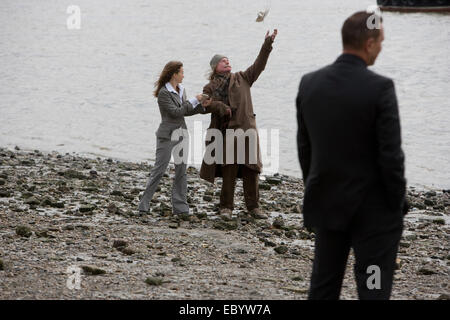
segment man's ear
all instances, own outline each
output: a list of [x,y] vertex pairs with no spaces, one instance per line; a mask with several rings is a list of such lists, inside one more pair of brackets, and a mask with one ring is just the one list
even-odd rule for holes
[[367,52],[371,52],[373,47],[374,47],[376,40],[375,42],[375,38],[372,38],[372,37],[368,39],[365,44],[365,51]]

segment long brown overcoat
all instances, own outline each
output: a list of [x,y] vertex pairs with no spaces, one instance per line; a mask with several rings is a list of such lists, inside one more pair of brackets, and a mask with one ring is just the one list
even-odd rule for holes
[[[253,129],[256,134],[256,139],[246,139],[245,146],[237,144],[237,138],[233,138],[234,155],[234,159],[233,163],[237,163],[237,156],[239,152],[245,152],[245,165],[251,169],[261,173],[262,165],[259,142],[259,136],[257,131],[250,89],[253,84],[265,68],[269,55],[272,50],[272,46],[273,40],[269,36],[264,42],[258,56],[253,64],[244,71],[230,74],[230,81],[228,91],[229,107],[221,101],[213,101],[204,113],[211,113],[211,122],[208,130],[215,129],[221,130],[223,122],[226,116],[227,108],[231,108],[232,115],[228,123],[227,129],[241,129],[245,132],[249,129]],[[214,184],[215,177],[222,177],[222,172],[221,168],[223,164],[212,163],[207,165],[204,158],[200,172],[200,177]],[[203,92],[212,97],[213,93],[212,83],[210,82],[204,87]],[[227,141],[224,135],[223,142],[223,163],[230,164],[226,159],[226,145]],[[249,150],[257,150],[257,160],[255,164],[254,157],[249,157]],[[206,145],[213,142],[207,140]]]

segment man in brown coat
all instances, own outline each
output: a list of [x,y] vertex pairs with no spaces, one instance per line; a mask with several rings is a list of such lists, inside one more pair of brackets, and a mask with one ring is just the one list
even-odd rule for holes
[[[215,177],[223,177],[220,201],[220,213],[222,217],[227,219],[231,218],[234,202],[234,194],[236,178],[243,178],[244,197],[247,209],[253,217],[263,219],[268,216],[259,210],[259,175],[262,169],[262,164],[258,136],[252,102],[250,88],[265,68],[274,41],[277,35],[277,28],[271,36],[267,31],[264,43],[253,65],[243,71],[231,74],[231,66],[227,57],[220,55],[215,55],[210,61],[211,71],[210,81],[204,88],[203,92],[211,98],[211,103],[205,113],[211,113],[211,121],[207,135],[213,131],[221,133],[223,144],[217,144],[218,148],[211,153],[215,161],[208,161],[205,154],[200,173],[200,177],[214,184]],[[217,140],[215,138],[209,141],[207,136],[207,146]]]

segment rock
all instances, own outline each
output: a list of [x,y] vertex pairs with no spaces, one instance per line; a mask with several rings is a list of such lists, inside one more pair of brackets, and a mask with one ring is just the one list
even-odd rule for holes
[[395,265],[395,270],[397,270],[401,269],[402,265],[403,267],[403,262],[400,258],[396,258]]
[[110,194],[114,196],[124,196],[124,193],[123,195],[122,191],[119,190],[115,190],[110,193]]
[[54,208],[64,208],[65,206],[64,202],[52,202],[50,206]]
[[32,234],[32,232],[30,228],[26,226],[18,226],[16,229],[16,234],[22,237],[25,237],[29,238]]
[[50,206],[53,202],[53,200],[49,197],[45,197],[41,202],[40,204],[43,206]]
[[260,241],[262,241],[266,247],[276,247],[277,245],[277,244],[269,240],[262,238],[260,238]]
[[0,271],[4,270],[4,264],[3,260],[0,259]]
[[286,290],[296,293],[305,294],[309,292],[309,289],[305,288],[301,288],[287,287],[282,287],[280,288]]
[[436,299],[439,300],[450,300],[450,295],[448,294],[442,294]]
[[174,222],[173,222],[168,225],[170,229],[177,229],[178,227],[178,223]]
[[2,179],[0,179],[0,186],[3,185],[7,184],[6,183],[6,181]]
[[439,219],[435,219],[431,221],[435,224],[441,225],[445,225],[446,224],[444,219],[440,218]]
[[149,285],[155,286],[159,286],[163,284],[163,279],[155,277],[149,277],[145,280],[145,284],[146,283]]
[[21,165],[26,166],[31,166],[35,165],[35,161],[32,159],[28,160],[25,160],[21,161]]
[[284,227],[285,223],[282,217],[280,216],[279,216],[275,218],[273,224],[272,224],[274,228],[281,229]]
[[412,245],[410,243],[406,242],[400,242],[399,245],[400,247],[404,248],[408,248]]
[[171,261],[172,262],[177,263],[175,262],[180,262],[182,259],[179,257],[174,257],[176,258],[172,258]]
[[272,188],[270,184],[264,183],[260,183],[259,185],[259,189],[264,190],[271,190],[271,188]]
[[437,195],[435,191],[429,191],[425,193],[425,196],[429,197],[433,197]]
[[98,267],[86,266],[81,266],[82,270],[83,270],[84,274],[89,275],[99,275],[106,274],[106,271],[102,269],[96,268]]
[[122,240],[114,240],[113,244],[113,248],[127,247],[128,245],[128,243],[126,241]]
[[209,202],[211,202],[213,200],[212,196],[208,195],[204,195],[206,196],[203,196],[203,200]]
[[235,251],[235,253],[240,254],[247,254],[248,252],[248,251],[242,248],[237,248]]
[[282,245],[274,248],[275,252],[277,252],[279,254],[283,254],[287,253],[288,249],[287,246]]
[[425,267],[422,267],[422,268],[418,270],[418,274],[421,275],[431,275],[436,274],[438,273],[434,271]]
[[292,230],[287,231],[285,233],[286,237],[291,239],[296,237],[297,235],[296,231]]
[[29,198],[25,201],[26,204],[33,205],[39,205],[40,203],[40,201],[35,197],[33,196]]
[[215,229],[224,230],[236,230],[238,226],[236,221],[218,221],[214,223],[214,227]]
[[3,197],[9,197],[11,196],[11,192],[9,190],[1,189],[0,190],[0,198]]
[[413,202],[411,206],[420,210],[425,210],[426,208],[426,207],[423,203],[417,202],[414,203]]
[[266,182],[271,185],[278,185],[282,183],[282,182],[281,178],[275,177],[266,177]]
[[433,206],[435,205],[435,201],[429,199],[425,199],[424,202],[425,205],[428,206]]
[[202,219],[207,218],[207,214],[204,212],[199,212],[195,214],[197,217],[197,218]]
[[111,203],[109,204],[107,209],[110,214],[117,214],[119,211],[118,207],[113,203]]
[[40,238],[47,238],[51,237],[55,238],[53,236],[49,235],[47,230],[43,230],[45,231],[35,231],[35,235]]
[[124,247],[119,247],[118,250],[119,251],[126,255],[132,255],[136,253],[136,251],[130,248]]
[[411,235],[406,235],[405,238],[405,240],[409,241],[413,241],[417,239],[417,235],[413,234],[409,234]]
[[271,234],[266,232],[259,232],[258,231],[257,236],[261,238],[266,238],[271,237]]
[[275,236],[281,237],[283,234],[283,232],[277,229],[275,229],[273,230],[272,231]]
[[87,179],[87,177],[85,175],[78,171],[71,169],[68,170],[63,173],[63,174],[66,178],[71,179],[81,179],[79,180]]
[[90,212],[96,209],[96,206],[90,204],[88,205],[84,205],[80,206],[79,211],[79,212],[83,213]]
[[295,281],[304,281],[304,278],[300,276],[295,276],[297,277],[293,277],[292,280]]
[[178,217],[180,219],[183,221],[190,221],[191,216],[187,213],[181,213],[183,214],[179,214]]

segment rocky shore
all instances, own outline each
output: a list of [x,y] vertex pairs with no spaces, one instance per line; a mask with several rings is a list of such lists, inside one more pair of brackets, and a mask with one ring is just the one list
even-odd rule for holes
[[[63,154],[34,151],[23,151],[16,147],[14,151],[0,147],[0,299],[305,299],[308,291],[314,245],[314,234],[304,230],[300,205],[303,197],[303,185],[301,179],[280,175],[262,177],[260,182],[261,208],[270,214],[269,220],[255,220],[239,217],[244,211],[242,180],[237,183],[235,218],[225,222],[216,215],[221,183],[212,185],[200,179],[195,168],[188,168],[188,190],[191,213],[176,220],[171,213],[170,199],[173,171],[172,166],[164,177],[152,202],[151,214],[140,217],[136,211],[140,194],[144,189],[151,165],[96,158],[88,158],[73,154]],[[408,195],[412,208],[405,220],[405,227],[399,250],[392,299],[450,299],[450,234],[449,230],[450,190],[421,190],[409,188]],[[347,299],[357,299],[352,269],[353,257],[350,257],[341,297]]]

